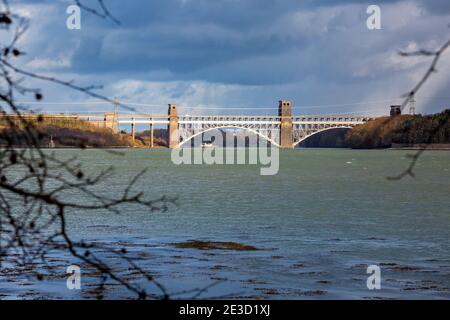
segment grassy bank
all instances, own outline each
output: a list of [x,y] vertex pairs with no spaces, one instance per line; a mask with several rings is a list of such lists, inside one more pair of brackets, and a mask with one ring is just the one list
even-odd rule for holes
[[83,148],[90,147],[128,147],[139,146],[139,142],[134,143],[131,137],[125,134],[117,134],[107,128],[99,127],[86,121],[75,119],[40,119],[31,122],[31,125],[26,126],[21,123],[13,126],[9,125],[4,121],[0,125],[0,145],[4,145],[11,144],[15,146],[22,147],[29,145],[28,138],[31,134],[35,137],[41,147],[48,147],[52,140],[55,147],[79,147]]

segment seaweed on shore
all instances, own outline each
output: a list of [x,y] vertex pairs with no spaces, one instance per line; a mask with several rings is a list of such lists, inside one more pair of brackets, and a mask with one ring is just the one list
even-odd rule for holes
[[177,248],[190,248],[202,250],[224,250],[245,251],[253,251],[258,250],[256,247],[235,242],[228,242],[208,241],[192,240],[187,241],[173,244]]

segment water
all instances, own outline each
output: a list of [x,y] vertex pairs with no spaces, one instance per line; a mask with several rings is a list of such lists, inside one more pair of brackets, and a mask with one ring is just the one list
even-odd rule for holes
[[[104,213],[70,212],[68,224],[73,237],[115,245],[119,242],[144,258],[136,262],[154,275],[172,292],[215,284],[200,297],[299,299],[394,298],[450,298],[450,151],[427,151],[419,160],[415,169],[416,178],[407,177],[399,181],[391,181],[385,178],[399,173],[410,164],[405,155],[411,151],[376,150],[368,151],[325,149],[281,150],[280,172],[274,176],[261,176],[258,165],[173,165],[170,161],[170,151],[165,149],[149,150],[126,150],[121,157],[101,150],[57,150],[64,156],[77,155],[90,172],[98,172],[111,164],[116,170],[115,177],[101,187],[106,194],[116,194],[134,175],[148,167],[147,172],[138,183],[137,188],[155,197],[162,195],[178,196],[178,204],[165,213],[144,212],[133,207],[124,207],[119,215]],[[86,285],[80,292],[66,290],[65,280],[19,283],[8,283],[0,279],[0,292],[7,298],[41,297],[90,298]],[[232,241],[254,246],[262,250],[244,251],[177,249],[172,244],[192,239],[212,241]],[[373,264],[381,266],[381,290],[368,290],[366,268]],[[124,289],[116,288],[107,292],[106,298],[122,298],[130,296]],[[55,267],[64,274],[65,263]],[[65,257],[70,262],[76,263],[76,259]],[[134,281],[139,283],[143,280],[136,277]]]

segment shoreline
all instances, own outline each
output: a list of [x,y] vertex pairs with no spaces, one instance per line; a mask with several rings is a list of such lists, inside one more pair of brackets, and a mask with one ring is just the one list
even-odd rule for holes
[[[39,149],[167,149],[169,148],[158,146],[160,147],[153,147],[133,146],[104,146],[94,147],[88,146],[81,148],[83,147],[75,146],[58,146],[54,147],[40,146]],[[24,149],[31,148],[28,146],[12,146],[9,148],[16,149]],[[0,149],[4,149],[8,146],[0,146]]]
[[[304,150],[309,149],[336,149],[359,150],[427,150],[446,151],[450,151],[450,144],[431,144],[427,145],[395,145],[390,147],[382,148],[360,148],[338,147],[312,147],[294,148],[294,150],[300,149]],[[58,146],[52,147],[44,146],[40,146],[39,149],[171,149],[163,146],[152,146],[154,147],[146,146],[87,146],[83,147],[75,146]],[[11,148],[16,149],[24,149],[31,148],[28,146],[10,146]],[[0,144],[0,149],[4,149],[8,146],[1,146]]]
[[421,147],[406,147],[398,148],[400,147],[397,147],[393,148],[388,148],[388,150],[412,150],[419,151],[417,150],[440,151],[450,151],[450,148],[439,148]]
[[422,149],[431,150],[450,150],[450,144],[444,143],[421,144],[399,144],[393,143],[390,149],[395,150],[424,150]]

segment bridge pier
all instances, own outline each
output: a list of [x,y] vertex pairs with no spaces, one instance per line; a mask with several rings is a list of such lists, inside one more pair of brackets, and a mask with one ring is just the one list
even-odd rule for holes
[[154,144],[154,131],[153,118],[149,119],[151,120],[149,127],[150,125],[150,147],[153,148]]
[[169,148],[176,148],[179,144],[180,143],[179,130],[178,118],[176,106],[175,104],[169,104],[168,113],[169,119],[168,130],[168,136]]
[[291,101],[281,100],[279,102],[279,115],[281,124],[280,125],[280,148],[287,149],[294,149],[293,132],[293,125],[292,110]]
[[135,142],[136,127],[135,120],[136,119],[132,118],[131,129],[131,133],[133,142]]
[[107,128],[111,129],[114,133],[118,133],[119,130],[118,125],[118,117],[117,113],[113,112],[108,112],[104,114],[104,127]]

